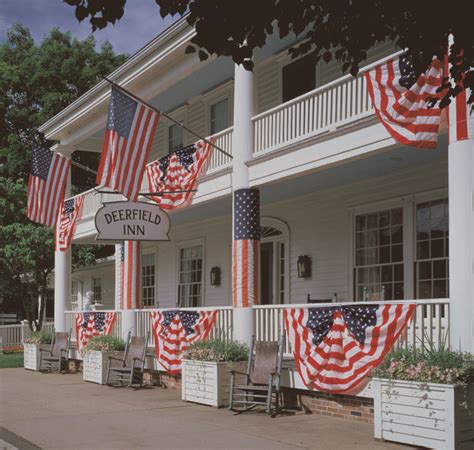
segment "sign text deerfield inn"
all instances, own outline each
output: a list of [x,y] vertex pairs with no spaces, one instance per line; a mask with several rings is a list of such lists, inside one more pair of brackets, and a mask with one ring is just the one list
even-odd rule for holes
[[97,212],[95,216],[95,224],[97,231],[96,240],[111,240],[115,241],[130,240],[136,240],[169,241],[168,233],[170,228],[170,220],[168,215],[157,206],[152,204],[137,202],[119,201],[106,203]]

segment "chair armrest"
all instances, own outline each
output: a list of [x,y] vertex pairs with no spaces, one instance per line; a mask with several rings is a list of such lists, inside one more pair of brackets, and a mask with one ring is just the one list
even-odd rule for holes
[[246,377],[247,373],[245,372],[246,373],[232,369],[230,369],[229,372],[232,375],[238,374],[245,375]]
[[108,358],[108,360],[114,360],[118,361],[123,362],[123,359],[122,359],[112,356],[109,355]]
[[52,354],[52,351],[48,349],[41,348],[37,349],[40,351],[38,352],[49,352],[47,353]]

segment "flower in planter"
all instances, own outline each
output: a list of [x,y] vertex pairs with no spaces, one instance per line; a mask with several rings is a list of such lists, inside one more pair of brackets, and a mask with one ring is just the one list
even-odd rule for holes
[[375,374],[377,377],[425,383],[454,384],[453,385],[474,383],[474,355],[468,353],[456,352],[442,348],[440,349],[419,350],[411,349],[399,349],[388,354],[383,363],[376,369]]
[[37,344],[35,345],[44,344],[50,344],[52,340],[52,335],[43,331],[36,331],[32,333],[31,334],[31,335],[24,340],[24,343],[29,344]]
[[85,352],[90,351],[112,352],[113,351],[122,351],[125,349],[125,345],[124,341],[118,338],[111,336],[95,336],[90,339],[87,344],[84,350]]
[[192,360],[214,362],[231,362],[244,361],[248,359],[248,347],[244,344],[238,342],[228,341],[224,341],[217,339],[211,339],[213,340],[198,341],[191,345],[184,354],[184,358]]

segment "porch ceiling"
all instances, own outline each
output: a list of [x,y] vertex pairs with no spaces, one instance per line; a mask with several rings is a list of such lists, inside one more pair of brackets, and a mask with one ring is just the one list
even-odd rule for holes
[[260,190],[262,203],[270,203],[289,199],[323,190],[389,174],[406,169],[431,163],[438,160],[447,159],[447,134],[440,136],[437,150],[416,149],[412,147],[398,146],[382,152],[372,152],[369,156],[322,169],[303,176],[278,181],[261,186]]

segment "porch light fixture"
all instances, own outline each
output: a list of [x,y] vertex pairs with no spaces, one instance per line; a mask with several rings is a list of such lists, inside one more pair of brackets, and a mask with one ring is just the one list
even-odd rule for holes
[[210,285],[215,286],[220,286],[221,282],[221,272],[220,267],[216,266],[215,266],[211,268],[210,275]]
[[311,258],[306,255],[302,255],[298,257],[297,265],[298,271],[298,278],[306,278],[311,277]]

